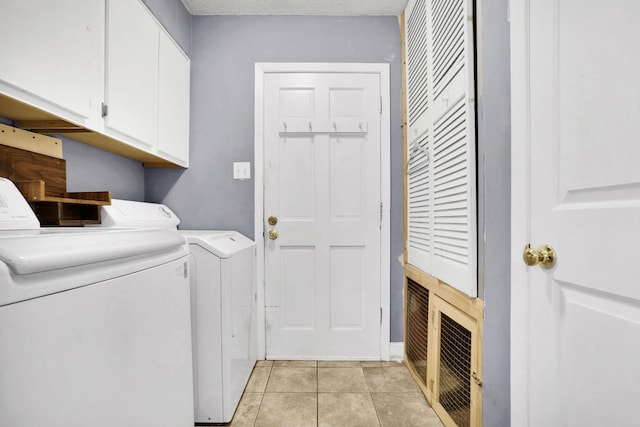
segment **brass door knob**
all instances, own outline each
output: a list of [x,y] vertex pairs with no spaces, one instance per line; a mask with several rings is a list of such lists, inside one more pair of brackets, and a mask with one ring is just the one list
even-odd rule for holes
[[273,229],[271,229],[268,231],[268,235],[269,239],[274,240],[275,240],[278,238],[278,234],[277,230]]
[[523,254],[523,259],[526,265],[530,266],[534,266],[540,264],[541,267],[546,268],[550,268],[554,266],[557,258],[557,255],[554,250],[550,245],[543,245],[539,247],[535,250],[532,249],[530,244],[526,244]]
[[278,220],[279,219],[275,216],[269,216],[267,221],[269,225],[274,226],[277,224]]

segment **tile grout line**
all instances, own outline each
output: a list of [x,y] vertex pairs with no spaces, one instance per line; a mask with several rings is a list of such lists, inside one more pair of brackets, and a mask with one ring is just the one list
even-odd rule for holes
[[364,373],[364,367],[361,361],[360,366],[360,368],[365,379],[365,383],[369,392],[369,396],[371,400],[372,405],[373,405],[377,420],[378,420],[378,424],[380,427],[382,426],[382,422],[379,415],[377,406],[376,405],[373,397],[373,393],[370,386],[365,374]]
[[263,404],[267,386],[270,379],[271,374],[273,366],[272,364],[270,367],[269,365],[269,375],[268,373],[267,381],[263,390],[262,391],[260,399],[260,403],[258,406],[258,410],[256,413],[253,423],[253,427],[255,427],[257,423],[258,417]]

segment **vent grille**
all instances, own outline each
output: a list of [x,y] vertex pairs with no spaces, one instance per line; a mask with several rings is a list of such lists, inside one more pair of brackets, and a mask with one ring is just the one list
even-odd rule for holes
[[421,116],[428,108],[428,76],[429,50],[427,46],[427,25],[426,0],[417,0],[408,20],[407,27],[407,71],[408,121],[410,126],[414,124],[417,118]]
[[453,320],[445,314],[441,313],[440,359],[439,376],[439,402],[459,427],[470,426],[471,420],[471,354],[472,346],[471,332]]
[[469,254],[469,182],[468,153],[466,117],[466,102],[463,98],[436,124],[434,133],[433,154],[434,184],[433,188],[434,222],[434,255],[461,266],[467,266]]
[[413,369],[420,378],[423,385],[427,386],[427,365],[428,343],[429,291],[409,278],[407,288],[407,327],[406,348],[407,358]]
[[432,0],[433,27],[434,87],[434,98],[436,98],[455,76],[459,72],[463,69],[465,62],[464,52],[465,48],[465,25],[464,6],[465,0]]
[[431,253],[431,198],[430,191],[431,187],[429,174],[428,141],[428,134],[425,134],[422,139],[415,142],[415,150],[411,149],[414,153],[408,163],[409,174],[408,179],[408,246],[422,252],[427,253]]

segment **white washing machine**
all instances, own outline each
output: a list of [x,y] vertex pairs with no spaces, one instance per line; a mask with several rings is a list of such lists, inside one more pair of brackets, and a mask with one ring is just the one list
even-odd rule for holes
[[9,426],[192,426],[194,422],[188,252],[185,239],[170,230],[42,229],[27,203],[10,181],[0,178],[0,426]]
[[[191,303],[194,381],[194,404],[195,420],[197,424],[227,423],[231,421],[257,359],[257,338],[255,294],[255,243],[237,231],[179,230],[178,233],[186,238],[189,244],[189,259],[191,275]],[[161,227],[175,229],[180,221],[166,205],[118,200],[113,200],[112,205],[103,207],[102,218],[103,226],[119,228],[126,227]]]

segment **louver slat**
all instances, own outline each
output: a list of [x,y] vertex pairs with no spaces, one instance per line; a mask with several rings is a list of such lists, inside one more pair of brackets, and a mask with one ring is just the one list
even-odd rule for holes
[[[408,162],[408,169],[410,172],[408,176],[408,248],[411,253],[413,258],[426,260],[432,250],[431,235],[431,188],[429,176],[429,160],[427,154],[429,137],[426,133],[421,140],[415,142],[416,147]],[[426,268],[426,263],[422,265]]]
[[458,224],[466,224],[470,219],[468,207],[469,203],[467,166],[468,162],[466,118],[466,103],[464,98],[443,117],[441,121],[436,123],[434,131],[434,187],[433,192],[434,204],[434,255],[465,267],[468,267],[469,237],[467,227],[452,226],[452,219]]
[[407,34],[407,81],[408,89],[407,94],[408,102],[408,121],[410,126],[413,125],[420,116],[425,113],[428,108],[428,72],[429,52],[427,44],[427,27],[426,0],[417,0],[408,19]]
[[437,98],[446,86],[464,66],[465,32],[465,24],[464,1],[457,0],[453,1],[447,0],[432,2],[433,24],[433,53],[434,61],[433,72],[434,98]]

